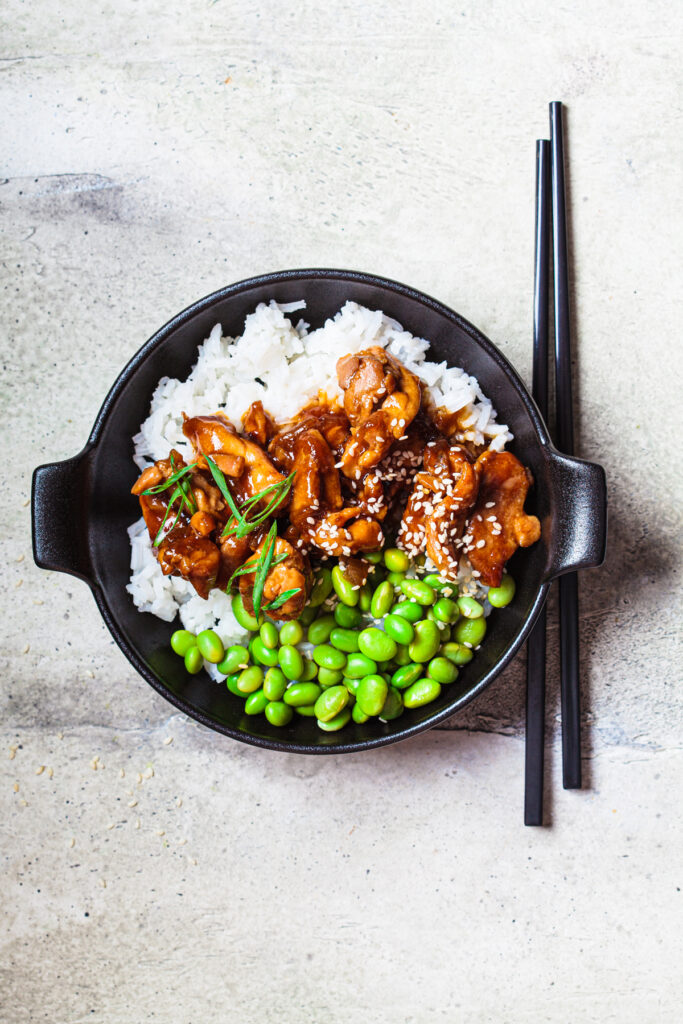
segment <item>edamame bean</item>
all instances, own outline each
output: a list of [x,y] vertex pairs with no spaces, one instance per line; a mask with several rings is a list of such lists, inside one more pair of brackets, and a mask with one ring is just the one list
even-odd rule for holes
[[388,615],[384,620],[384,628],[387,634],[399,644],[407,645],[413,640],[414,634],[414,630],[412,624],[406,619],[398,615]]
[[359,625],[362,620],[362,614],[358,607],[352,607],[342,604],[338,604],[334,610],[334,617],[335,621],[340,628],[349,629],[354,629]]
[[287,678],[280,668],[273,667],[268,669],[265,675],[263,685],[263,690],[269,701],[277,701],[281,700],[287,688]]
[[313,705],[322,692],[322,687],[315,683],[298,682],[293,684],[288,687],[284,694],[283,699],[286,704],[296,707],[296,706]]
[[304,717],[315,717],[314,705],[306,705],[308,706],[295,707],[294,709],[296,713]]
[[316,619],[319,610],[318,607],[307,604],[300,614],[298,620],[302,626],[306,628]]
[[482,605],[472,597],[463,596],[458,599],[457,604],[461,615],[468,619],[475,619],[480,618],[483,614],[484,610]]
[[483,617],[468,619],[463,617],[455,626],[453,632],[453,637],[455,641],[466,646],[477,647],[482,641],[485,635],[487,627],[486,619]]
[[352,714],[352,720],[358,724],[364,724],[369,720],[370,716],[365,713],[357,702],[353,706],[351,714]]
[[244,699],[246,695],[237,688],[237,683],[240,673],[238,672],[227,676],[225,680],[227,688],[231,693]]
[[278,631],[273,622],[267,621],[260,626],[259,633],[262,643],[268,648],[276,648],[278,645]]
[[332,718],[324,721],[318,718],[318,727],[324,731],[329,732],[337,731],[344,727],[348,722],[351,716],[351,709],[346,707],[338,714]]
[[197,646],[204,659],[210,663],[217,664],[223,659],[225,652],[223,644],[219,636],[212,630],[208,629],[200,632],[197,636]]
[[293,717],[293,709],[281,701],[277,701],[268,703],[265,709],[265,717],[271,724],[277,727],[283,727],[289,724]]
[[367,561],[374,565],[376,565],[382,561],[382,551],[377,551],[373,552],[365,552],[362,557]]
[[411,578],[402,580],[401,589],[408,598],[415,601],[419,604],[425,606],[434,605],[436,598],[436,594],[433,588],[423,581]]
[[327,599],[332,590],[332,580],[331,571],[326,568],[322,568],[319,572],[312,589],[308,604],[312,607],[317,608]]
[[252,693],[261,688],[264,680],[264,674],[263,669],[259,666],[252,666],[241,671],[236,684],[238,690],[244,695]]
[[279,658],[278,651],[265,645],[260,636],[255,636],[251,644],[251,648],[252,658],[261,664],[270,667],[277,666]]
[[427,667],[427,676],[435,680],[441,684],[449,684],[455,681],[458,675],[458,670],[454,663],[444,656],[437,656],[430,661]]
[[429,703],[436,699],[441,693],[441,685],[436,680],[426,677],[418,680],[402,694],[405,707],[410,708],[415,708],[420,707]]
[[405,552],[397,548],[388,548],[384,550],[383,560],[386,567],[390,572],[396,572],[405,573],[408,569],[410,565],[410,560]]
[[389,583],[394,587],[400,587],[403,581],[406,577],[406,573],[394,572],[388,573],[386,578]]
[[388,722],[396,719],[402,714],[404,709],[402,697],[398,690],[390,685],[386,699],[379,716],[381,720]]
[[360,653],[353,653],[348,656],[344,674],[348,677],[353,678],[362,678],[367,675],[377,672],[377,665],[376,661],[365,655]]
[[346,666],[347,658],[344,652],[328,644],[323,644],[316,647],[313,652],[313,658],[317,665],[324,668],[337,671],[342,670]]
[[359,589],[354,589],[352,584],[345,576],[340,566],[338,565],[332,569],[331,575],[332,579],[332,584],[337,595],[342,603],[352,607],[358,605],[359,601]]
[[337,684],[343,680],[343,672],[338,670],[333,670],[323,667],[319,667],[317,676],[320,686],[324,689]]
[[244,606],[241,594],[238,592],[233,596],[231,604],[232,611],[238,623],[245,629],[253,632],[259,629],[259,623],[255,616],[249,613]]
[[223,659],[218,663],[217,667],[219,671],[225,674],[231,674],[237,670],[248,667],[250,658],[249,653],[246,647],[242,645],[231,645],[226,650]]
[[411,663],[401,667],[394,672],[391,678],[391,682],[393,686],[400,690],[406,689],[410,686],[422,676],[424,667],[422,664]]
[[359,650],[358,639],[359,634],[357,631],[344,629],[337,627],[331,631],[330,638],[331,645],[346,653],[352,653]]
[[288,680],[299,680],[303,676],[305,667],[303,658],[300,652],[297,648],[290,645],[285,645],[279,648],[279,660],[280,666]]
[[488,594],[489,603],[494,607],[499,608],[506,607],[512,600],[515,594],[516,588],[514,579],[509,575],[505,573],[499,587],[489,589]]
[[388,693],[388,683],[380,674],[373,674],[365,677],[361,680],[356,693],[356,700],[364,712],[370,716],[376,716],[380,714]]
[[431,573],[423,577],[423,581],[427,583],[436,590],[444,594],[444,596],[450,597],[453,593],[457,591],[457,585],[452,581],[442,578],[439,574]]
[[262,688],[250,694],[245,701],[244,710],[247,715],[257,715],[263,713],[269,702],[268,698],[265,694]]
[[303,628],[300,622],[295,620],[284,623],[280,630],[279,641],[281,645],[288,645],[295,646],[303,640],[304,634]]
[[447,658],[457,666],[466,664],[472,660],[474,656],[472,650],[462,644],[454,642],[449,642],[441,646],[440,653]]
[[415,601],[405,600],[394,605],[391,610],[391,614],[400,616],[413,624],[421,619],[424,613],[423,607]]
[[360,678],[351,678],[347,676],[343,676],[343,683],[346,687],[350,694],[355,697],[358,687],[360,683]]
[[336,624],[333,614],[327,614],[320,617],[309,626],[307,637],[308,641],[315,646],[326,643]]
[[310,659],[305,657],[303,658],[304,664],[304,670],[300,681],[311,681],[317,678],[318,672],[318,666]]
[[197,639],[194,634],[186,630],[182,629],[176,631],[172,634],[170,642],[172,648],[177,655],[183,658],[189,649],[197,644]]
[[395,640],[381,630],[375,627],[370,627],[360,632],[358,640],[360,652],[367,657],[378,662],[387,661],[393,658],[397,651],[397,645]]
[[459,609],[456,602],[447,597],[440,597],[431,609],[436,619],[441,622],[449,624],[455,621],[459,616]]
[[409,652],[409,645],[397,644],[397,652],[393,660],[398,668],[399,667],[411,663],[411,658]]
[[393,603],[393,588],[390,582],[386,580],[378,585],[374,591],[371,599],[370,612],[374,619],[380,619],[384,617],[391,607]]
[[322,721],[328,721],[336,716],[348,704],[350,697],[349,693],[345,686],[341,685],[336,685],[324,690],[317,699],[315,703],[315,714],[318,719]]
[[363,613],[368,613],[370,610],[372,594],[372,589],[369,584],[365,583],[361,588],[359,592],[359,599],[358,606]]
[[437,625],[429,619],[423,619],[415,624],[414,628],[415,634],[414,639],[408,648],[412,662],[426,663],[439,651],[440,641],[440,634]]
[[198,673],[203,668],[203,659],[198,647],[196,645],[189,648],[186,652],[184,658],[185,667],[187,672],[193,675]]

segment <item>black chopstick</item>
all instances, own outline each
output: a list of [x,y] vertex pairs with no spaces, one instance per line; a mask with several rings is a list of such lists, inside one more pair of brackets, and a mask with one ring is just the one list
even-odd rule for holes
[[[557,446],[564,454],[573,455],[574,440],[573,435],[572,384],[568,259],[562,103],[553,101],[550,105],[550,118],[552,163],[553,255],[555,335],[556,429]],[[571,573],[559,578],[559,590],[563,785],[565,789],[581,788],[581,753],[577,574]]]
[[[548,317],[551,201],[550,180],[550,143],[546,140],[536,140],[536,194],[533,315],[533,360],[532,393],[543,419],[547,421],[548,409]],[[527,667],[524,818],[525,826],[543,825],[544,744],[545,714],[546,610],[544,605],[530,635],[527,646]]]

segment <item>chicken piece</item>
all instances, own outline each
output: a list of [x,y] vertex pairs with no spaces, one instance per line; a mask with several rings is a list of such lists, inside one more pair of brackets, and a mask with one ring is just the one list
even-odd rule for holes
[[312,429],[296,437],[292,466],[295,474],[289,511],[290,520],[299,532],[299,547],[314,545],[327,554],[348,557],[359,552],[375,550],[381,546],[383,539],[381,526],[376,520],[365,515],[362,505],[344,506],[339,474],[334,462],[334,457],[322,434],[317,430]]
[[475,465],[480,478],[479,495],[464,537],[466,553],[481,582],[487,586],[498,587],[502,580],[504,565],[519,546],[528,547],[539,539],[541,530],[538,518],[524,513],[524,504],[529,488],[533,483],[533,476],[512,453],[487,450],[480,456]]
[[172,529],[161,543],[158,550],[158,559],[164,575],[181,576],[192,584],[200,597],[207,599],[210,591],[216,584],[220,567],[220,553],[218,547],[208,538],[199,535],[186,523]]
[[414,556],[426,550],[430,559],[444,576],[454,577],[457,572],[463,544],[462,535],[467,517],[476,500],[478,491],[478,474],[462,446],[449,444],[446,439],[428,443],[424,450],[423,469],[416,475],[414,485],[401,522],[398,539],[399,546]]
[[340,385],[345,392],[344,407],[352,427],[352,435],[346,444],[341,459],[341,468],[346,477],[358,479],[380,462],[389,451],[393,443],[405,435],[406,430],[419,411],[422,397],[420,380],[377,345],[354,355],[344,356],[337,362],[337,372]]
[[276,469],[266,453],[255,443],[237,434],[233,426],[225,416],[218,413],[214,415],[184,418],[183,431],[191,442],[197,454],[200,467],[204,461],[201,456],[209,455],[226,476],[230,477],[233,484],[231,489],[237,502],[241,502],[253,496],[266,488],[283,480],[282,474]]
[[300,411],[295,418],[279,426],[268,447],[269,454],[278,466],[287,472],[291,472],[294,460],[294,451],[298,437],[312,429],[320,432],[331,450],[336,456],[340,455],[350,435],[350,425],[344,410],[315,401]]
[[[298,618],[306,603],[310,594],[313,577],[307,558],[293,547],[291,543],[282,537],[276,537],[272,561],[283,555],[287,556],[282,561],[270,568],[265,580],[261,607],[267,611],[267,605],[276,600],[288,590],[297,590],[278,608],[273,610],[272,617],[281,620],[290,620]],[[253,598],[255,573],[246,573],[239,578],[239,586],[245,608],[251,615],[254,611]],[[265,537],[251,556],[254,563],[262,553],[266,542]]]
[[264,409],[261,401],[254,401],[242,418],[243,428],[245,434],[248,439],[265,449],[276,431],[275,425],[272,419]]

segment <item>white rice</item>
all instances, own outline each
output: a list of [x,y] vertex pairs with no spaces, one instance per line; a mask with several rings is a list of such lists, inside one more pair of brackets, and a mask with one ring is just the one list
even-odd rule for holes
[[[307,402],[324,392],[329,399],[342,398],[335,371],[338,357],[375,345],[384,347],[425,382],[435,405],[460,412],[466,439],[500,452],[513,437],[507,426],[496,422],[496,411],[481,390],[477,380],[462,369],[427,361],[428,341],[413,336],[380,310],[371,310],[350,301],[322,327],[312,331],[303,319],[294,325],[288,315],[306,307],[304,301],[280,305],[273,301],[261,304],[246,319],[243,335],[235,339],[223,337],[219,323],[199,347],[197,361],[186,381],[162,377],[154,393],[149,415],[134,438],[134,460],[141,470],[176,448],[190,462],[192,451],[182,431],[182,414],[205,415],[221,410],[239,428],[242,417],[252,402],[260,400],[276,422],[291,418]],[[142,518],[129,529],[131,544],[131,579],[127,589],[138,608],[171,622],[178,612],[183,626],[193,632],[213,628],[225,644],[235,643],[246,635],[233,616],[227,595],[214,589],[207,600],[200,598],[188,581],[162,574]],[[464,566],[461,583],[477,588]]]

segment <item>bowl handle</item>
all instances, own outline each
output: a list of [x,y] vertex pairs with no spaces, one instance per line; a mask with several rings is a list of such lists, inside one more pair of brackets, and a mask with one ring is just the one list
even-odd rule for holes
[[571,571],[599,566],[605,558],[607,525],[607,496],[605,471],[600,465],[565,455],[549,449],[549,484],[555,513],[550,522],[549,553],[543,576],[544,583]]
[[34,471],[32,485],[32,531],[34,560],[40,568],[65,572],[81,578],[93,588],[93,573],[88,547],[87,524],[87,512],[89,504],[91,448],[87,447],[75,457],[62,462],[40,466]]

